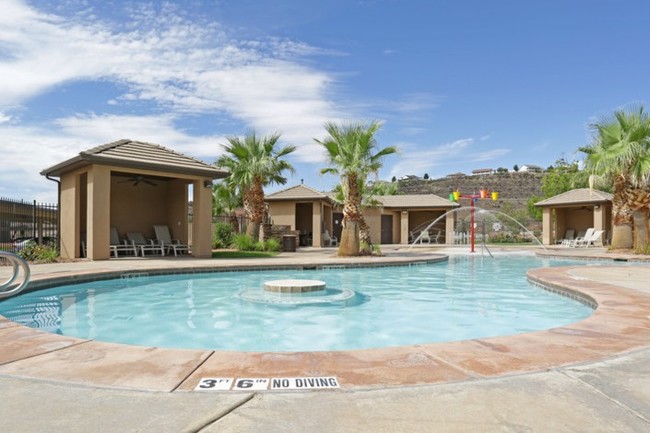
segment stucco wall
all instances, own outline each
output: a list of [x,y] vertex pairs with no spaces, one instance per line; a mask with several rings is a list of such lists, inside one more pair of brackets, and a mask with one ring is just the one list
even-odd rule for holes
[[269,213],[271,217],[273,224],[280,225],[286,225],[291,227],[291,230],[296,230],[295,223],[295,202],[270,202],[269,205]]

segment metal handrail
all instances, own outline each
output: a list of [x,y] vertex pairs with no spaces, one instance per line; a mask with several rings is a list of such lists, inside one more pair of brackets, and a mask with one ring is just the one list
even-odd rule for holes
[[[8,297],[16,295],[26,288],[29,282],[30,276],[30,269],[28,263],[21,257],[15,254],[3,251],[0,251],[0,258],[3,258],[9,261],[13,267],[12,276],[3,283],[0,284],[0,299],[8,298]],[[20,267],[23,271],[23,277],[21,282],[15,283],[20,274]]]

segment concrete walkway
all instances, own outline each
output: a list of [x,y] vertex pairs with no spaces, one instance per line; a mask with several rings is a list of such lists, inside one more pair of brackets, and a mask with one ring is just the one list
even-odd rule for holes
[[[332,391],[247,393],[243,392],[203,393],[185,391],[155,392],[94,386],[48,379],[38,379],[0,372],[0,432],[378,432],[650,432],[650,305],[647,294],[650,278],[650,267],[590,266],[570,269],[560,274],[540,274],[539,278],[555,279],[553,284],[592,289],[593,296],[606,295],[608,291],[621,290],[621,295],[602,303],[599,309],[617,316],[621,325],[629,323],[627,302],[635,296],[634,307],[644,312],[643,316],[633,312],[634,325],[621,328],[621,339],[633,336],[634,348],[609,356],[602,356],[603,347],[582,348],[589,361],[567,363],[534,371],[516,370],[492,376],[473,374],[471,380],[453,380],[438,384],[345,389]],[[162,267],[206,267],[206,261],[183,260],[148,260],[121,259],[95,263],[85,262],[32,266],[36,280],[97,272],[108,273]],[[293,254],[284,254],[273,260],[275,265],[333,263],[339,262],[330,249],[305,250]],[[564,334],[579,334],[583,338],[591,338],[591,344],[616,345],[616,340],[590,327],[564,327]],[[579,254],[586,258],[604,255],[604,250],[559,249],[547,251],[549,255]],[[407,254],[403,249],[385,247],[385,251],[390,260],[408,260],[413,252]],[[428,257],[430,252],[465,254],[466,250],[417,248],[415,255]],[[528,344],[530,359],[543,359],[546,353],[533,344]],[[219,266],[240,267],[242,262],[222,261]],[[499,353],[503,346],[494,343],[491,353]],[[639,256],[620,256],[619,259],[635,259]],[[513,251],[498,248],[495,254]],[[69,368],[80,368],[74,362]]]

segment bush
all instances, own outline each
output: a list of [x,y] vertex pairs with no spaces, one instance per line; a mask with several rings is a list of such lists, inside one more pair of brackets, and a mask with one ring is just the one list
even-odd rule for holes
[[234,248],[240,251],[251,251],[255,250],[255,246],[251,238],[245,232],[240,234],[236,234],[233,236],[232,245]]
[[253,248],[256,251],[261,251],[259,252],[265,251],[265,243],[262,241],[258,241],[254,243]]
[[230,248],[233,242],[234,232],[233,228],[231,224],[222,222],[215,224],[213,234],[212,242],[213,248]]
[[281,250],[281,246],[280,242],[276,239],[275,238],[271,238],[266,241],[266,251],[274,252],[278,252]]
[[59,252],[54,246],[46,244],[40,245],[33,241],[30,241],[23,249],[18,252],[19,256],[28,261],[39,263],[49,263],[56,262],[59,256]]
[[500,232],[496,234],[492,234],[488,237],[488,241],[492,243],[529,243],[534,241],[531,238],[531,237],[524,234],[507,232]]

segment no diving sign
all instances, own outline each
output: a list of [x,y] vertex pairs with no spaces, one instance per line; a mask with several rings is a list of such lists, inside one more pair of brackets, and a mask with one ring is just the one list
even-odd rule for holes
[[271,390],[304,390],[327,389],[339,389],[340,385],[336,377],[295,377],[291,378],[202,378],[194,391],[248,391]]

